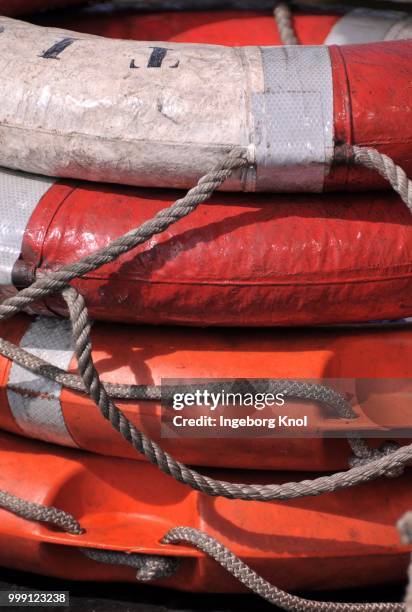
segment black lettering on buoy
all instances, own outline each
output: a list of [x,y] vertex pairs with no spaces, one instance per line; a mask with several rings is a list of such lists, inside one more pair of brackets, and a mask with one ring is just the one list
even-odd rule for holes
[[150,68],[160,68],[162,65],[162,63],[165,58],[167,54],[168,49],[159,47],[151,47],[152,51],[147,67]]
[[[161,68],[167,55],[169,51],[173,51],[175,50],[161,47],[150,47],[152,50],[147,64],[147,68]],[[137,69],[141,67],[136,64],[136,60],[133,58],[130,62],[129,69]],[[173,64],[167,67],[172,68],[176,68],[180,65],[180,60],[175,60]]]
[[47,59],[59,59],[59,55],[77,39],[74,38],[65,38],[55,44],[43,53],[40,57]]

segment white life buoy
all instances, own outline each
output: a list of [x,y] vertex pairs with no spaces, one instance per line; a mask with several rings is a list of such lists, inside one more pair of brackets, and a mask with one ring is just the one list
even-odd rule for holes
[[389,155],[407,171],[412,170],[412,125],[407,119],[412,102],[412,40],[343,47],[237,47],[113,40],[49,28],[44,28],[0,17],[0,66],[3,82],[0,98],[0,165],[41,174],[149,186],[189,187],[236,146],[248,152],[250,164],[247,170],[239,171],[225,184],[225,189],[253,191],[318,191],[334,189],[376,187],[384,182],[372,172],[350,167],[346,161],[348,145],[372,146]]

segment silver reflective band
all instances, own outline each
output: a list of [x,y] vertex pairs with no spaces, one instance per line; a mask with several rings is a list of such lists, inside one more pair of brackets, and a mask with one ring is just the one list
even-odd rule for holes
[[264,93],[254,93],[252,97],[255,133],[257,176],[257,191],[322,191],[325,177],[328,172],[333,156],[334,147],[333,138],[333,96],[332,69],[328,47],[314,46],[305,47],[292,46],[288,47],[261,47],[264,81]]
[[20,256],[24,232],[32,214],[40,200],[55,181],[54,179],[11,171],[12,170],[0,169],[0,285],[12,285],[12,271],[15,263]]
[[397,40],[412,37],[412,16],[400,11],[382,11],[362,9],[361,8],[350,11],[335,24],[325,41],[325,45],[339,44],[349,44],[368,43],[389,40]]
[[[69,432],[64,419],[60,398],[62,388],[59,384],[37,375],[13,362],[10,372],[7,392],[10,408],[17,424],[24,433],[28,436],[62,445],[73,447],[77,446]],[[46,317],[38,317],[30,326],[20,341],[20,347],[62,369],[67,370],[73,357],[72,338],[70,322]]]

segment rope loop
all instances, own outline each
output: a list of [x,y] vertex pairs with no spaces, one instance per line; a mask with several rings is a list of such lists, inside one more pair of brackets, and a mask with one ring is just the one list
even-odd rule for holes
[[137,569],[136,579],[141,582],[150,582],[156,580],[165,579],[171,577],[178,571],[180,560],[178,557],[171,557],[130,553],[125,553],[108,550],[85,548],[78,549],[88,558],[99,563],[131,567]]
[[166,544],[176,544],[183,543],[192,545],[212,558],[251,591],[269,602],[288,612],[403,612],[405,608],[404,604],[394,603],[346,603],[322,602],[305,599],[291,594],[276,587],[260,576],[226,547],[215,538],[197,529],[186,527],[176,527],[168,532],[161,541]]
[[0,489],[0,508],[1,508],[27,520],[47,523],[59,528],[66,532],[75,535],[81,535],[85,532],[78,521],[70,514],[64,511],[51,506],[46,506],[41,504],[30,502]]

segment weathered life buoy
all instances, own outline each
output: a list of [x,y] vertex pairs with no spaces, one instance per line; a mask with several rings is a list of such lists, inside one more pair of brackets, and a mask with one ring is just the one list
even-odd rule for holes
[[[218,194],[208,203],[201,205],[195,213],[114,262],[73,282],[85,296],[92,318],[129,322],[233,326],[311,325],[362,322],[386,319],[399,319],[411,316],[412,230],[410,213],[394,193],[351,194],[350,203],[344,194],[286,196]],[[41,274],[91,253],[151,218],[180,195],[175,192],[64,182],[2,170],[0,174],[0,296],[5,297],[14,287],[25,287]],[[33,306],[42,312],[68,314],[62,300],[51,296],[43,305],[37,303]]]
[[[78,535],[67,534],[51,526],[22,518],[0,509],[0,561],[2,566],[68,579],[92,581],[136,581],[136,571],[144,562],[140,555],[156,555],[159,562],[172,558],[180,564],[157,584],[186,591],[236,592],[242,587],[220,565],[194,548],[161,543],[163,537],[176,525],[200,529],[219,540],[265,578],[282,588],[305,590],[352,587],[399,582],[405,578],[408,559],[407,548],[400,545],[395,525],[400,516],[410,508],[411,472],[396,479],[386,479],[364,485],[361,491],[350,489],[323,496],[288,502],[243,502],[210,497],[193,492],[189,496],[185,487],[159,472],[152,465],[61,449],[1,433],[0,438],[0,488],[31,502],[64,510],[76,518],[85,532]],[[275,476],[244,472],[244,481],[265,482]],[[277,474],[278,482],[287,481],[289,475]],[[227,472],[219,476],[231,477]]]
[[158,44],[101,38],[0,18],[0,63],[3,82],[0,110],[1,165],[46,175],[89,179],[146,186],[189,187],[234,148],[244,151],[250,166],[234,173],[223,188],[230,190],[265,191],[315,191],[386,186],[377,173],[350,165],[350,145],[372,146],[391,157],[410,174],[412,170],[411,146],[412,128],[405,115],[410,105],[412,66],[412,41],[400,41],[358,46],[227,47],[203,45]]
[[40,10],[58,8],[66,6],[70,4],[80,4],[82,0],[0,0],[0,14],[4,15],[11,16],[33,13]]
[[[164,449],[188,464],[226,467],[292,470],[327,470],[347,468],[352,454],[344,435],[372,435],[375,439],[373,447],[397,436],[410,437],[410,423],[407,399],[410,362],[407,356],[412,347],[412,333],[405,330],[354,332],[310,331],[293,334],[289,331],[226,331],[139,328],[131,334],[127,326],[102,326],[95,323],[92,333],[95,360],[104,382],[131,385],[152,385],[169,384],[166,379],[185,379],[182,389],[190,380],[295,379],[326,385],[340,393],[339,397],[320,399],[315,390],[305,401],[286,390],[283,404],[264,410],[228,405],[214,412],[205,405],[183,411],[173,405],[170,410],[160,406],[160,387],[150,400],[118,400],[118,405],[131,421],[154,440],[160,441]],[[141,458],[104,419],[90,399],[33,373],[3,357],[0,361],[1,397],[0,427],[14,433],[107,455]],[[77,371],[69,322],[47,317],[32,319],[22,317],[1,325],[0,335],[38,357],[64,370]],[[280,422],[276,424],[255,422],[256,418],[279,418],[280,414],[297,420],[307,417],[306,422]],[[248,424],[220,420],[221,415],[226,418],[249,417]],[[183,417],[202,417],[203,423],[182,423]],[[205,417],[217,416],[216,424],[206,423]]]

